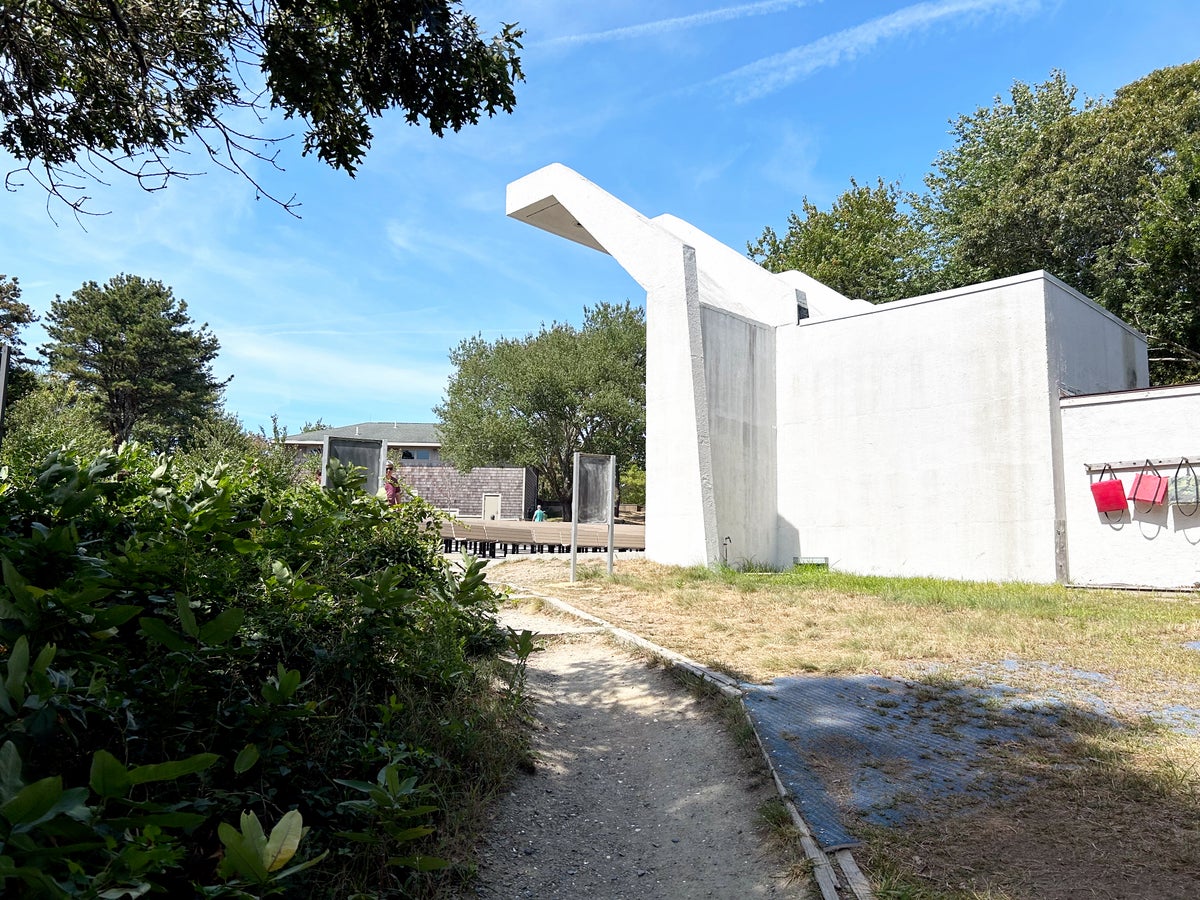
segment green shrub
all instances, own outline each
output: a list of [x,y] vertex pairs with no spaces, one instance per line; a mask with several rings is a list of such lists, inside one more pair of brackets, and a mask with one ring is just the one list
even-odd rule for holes
[[84,454],[91,454],[111,446],[112,438],[97,422],[92,403],[72,382],[55,375],[38,375],[32,381],[32,386],[6,409],[3,440],[0,450],[0,460],[14,471],[22,474],[32,472],[50,452],[68,444]]
[[431,832],[447,817],[454,786],[476,778],[484,727],[502,725],[482,712],[493,689],[485,665],[506,643],[493,618],[496,600],[477,561],[453,571],[440,560],[432,510],[419,501],[390,508],[346,479],[330,490],[291,484],[282,471],[253,457],[197,475],[180,475],[173,464],[134,445],[84,458],[57,450],[23,478],[0,477],[0,890],[5,896],[122,897],[151,892],[175,896],[258,896],[285,891],[300,896],[409,896],[441,862],[431,856]]

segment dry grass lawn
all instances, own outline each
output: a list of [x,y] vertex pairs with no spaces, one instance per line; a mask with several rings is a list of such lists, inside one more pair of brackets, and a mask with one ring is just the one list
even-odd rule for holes
[[606,576],[603,561],[584,560],[572,585],[566,558],[526,557],[495,563],[491,580],[556,597],[674,651],[745,680],[762,682],[787,675],[868,673],[940,683],[985,683],[997,675],[1029,696],[1086,694],[1122,724],[1116,728],[1082,720],[1070,724],[1071,740],[1008,748],[991,763],[1036,778],[1039,790],[992,808],[930,810],[926,825],[870,831],[868,860],[879,896],[912,898],[1123,897],[1200,897],[1200,736],[1152,724],[1146,713],[1200,712],[1200,651],[1186,645],[1200,642],[1200,596],[1072,590],[1053,585],[986,584],[847,576],[816,569],[782,574],[746,574],[666,567],[640,559],[619,560],[614,577]]

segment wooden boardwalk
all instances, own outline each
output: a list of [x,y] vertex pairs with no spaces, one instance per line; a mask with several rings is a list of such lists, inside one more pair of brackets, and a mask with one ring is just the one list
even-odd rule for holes
[[[442,523],[441,532],[445,552],[463,551],[492,558],[501,555],[525,553],[554,553],[569,552],[571,547],[571,522],[539,522],[508,520],[485,520],[478,518],[461,518]],[[605,552],[608,546],[608,525],[579,524],[577,539],[577,552]],[[614,550],[619,551],[641,551],[645,549],[645,525],[616,524],[614,536]]]

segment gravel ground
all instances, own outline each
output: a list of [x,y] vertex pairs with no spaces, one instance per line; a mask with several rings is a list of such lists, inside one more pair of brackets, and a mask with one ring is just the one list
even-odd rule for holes
[[788,882],[756,830],[759,806],[776,795],[767,775],[747,758],[705,706],[663,671],[619,649],[600,634],[563,619],[508,612],[501,617],[509,626],[557,636],[530,659],[528,682],[537,721],[533,744],[538,762],[534,774],[523,776],[496,807],[487,833],[477,849],[480,877],[464,897],[503,898],[626,898],[676,900],[683,898],[778,898],[807,896],[805,885]]

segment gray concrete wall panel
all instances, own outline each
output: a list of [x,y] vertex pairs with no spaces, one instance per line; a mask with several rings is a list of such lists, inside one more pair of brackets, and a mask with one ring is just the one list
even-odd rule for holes
[[701,315],[717,531],[721,556],[729,564],[740,565],[752,560],[772,564],[776,557],[775,333],[772,328],[708,307],[702,307]]

